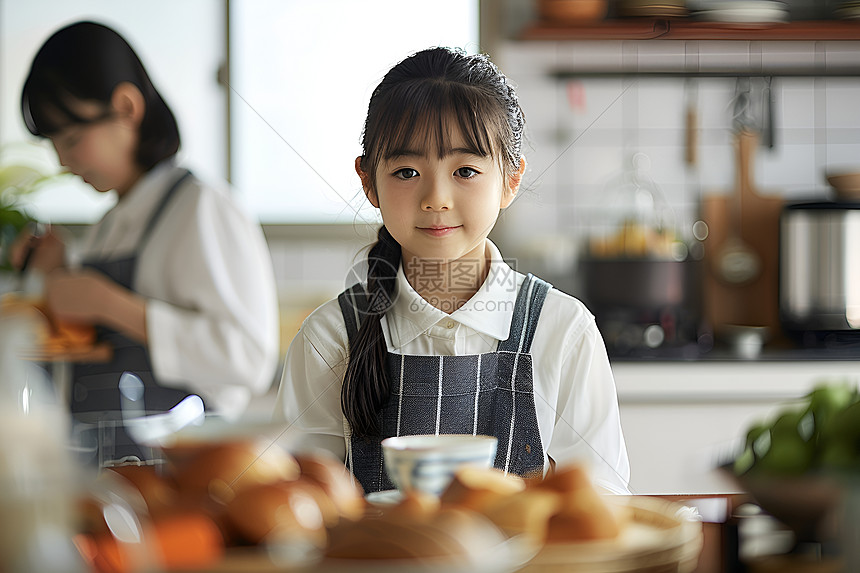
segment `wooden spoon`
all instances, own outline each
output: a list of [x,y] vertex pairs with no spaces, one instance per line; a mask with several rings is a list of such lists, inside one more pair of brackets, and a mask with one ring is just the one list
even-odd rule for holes
[[730,208],[730,212],[727,227],[727,237],[717,258],[717,267],[719,275],[724,281],[734,285],[746,284],[756,278],[761,273],[761,260],[759,256],[741,237],[742,205],[744,192],[749,191],[750,179],[749,175],[753,149],[756,144],[756,136],[751,132],[743,130],[738,134],[739,179]]

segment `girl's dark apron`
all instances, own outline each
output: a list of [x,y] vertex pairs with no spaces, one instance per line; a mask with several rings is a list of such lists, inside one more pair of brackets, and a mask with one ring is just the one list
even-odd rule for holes
[[[499,343],[497,351],[478,355],[446,356],[418,356],[388,353],[386,366],[393,385],[390,398],[379,414],[380,435],[369,438],[347,437],[347,464],[367,493],[394,488],[384,469],[381,440],[392,436],[426,434],[465,434],[490,435],[499,438],[494,467],[520,475],[531,475],[543,471],[544,454],[536,416],[533,386],[532,359],[529,351],[544,299],[550,288],[549,284],[529,274],[520,286],[513,314],[509,338]],[[362,286],[356,285],[339,295],[339,301],[351,344],[355,338],[360,323],[370,302]]]
[[[110,343],[113,349],[112,360],[106,363],[88,363],[75,365],[73,369],[70,402],[72,414],[77,421],[92,424],[122,420],[121,396],[118,385],[120,377],[126,371],[136,374],[144,384],[143,400],[146,412],[165,412],[190,394],[182,388],[161,386],[154,378],[148,352],[144,346],[109,328],[97,327],[98,341]],[[138,258],[170,201],[175,196],[181,185],[192,175],[187,169],[169,188],[151,215],[138,242],[136,251],[127,256],[111,259],[85,260],[83,266],[99,271],[123,287],[133,291]],[[109,456],[115,459],[130,455],[145,457],[121,428],[117,427],[115,443]]]

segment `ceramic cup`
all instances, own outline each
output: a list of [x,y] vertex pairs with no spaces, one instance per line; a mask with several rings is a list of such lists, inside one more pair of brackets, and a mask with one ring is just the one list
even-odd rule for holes
[[497,438],[490,436],[455,434],[446,435],[420,435],[393,437],[382,441],[384,463],[387,474],[395,486],[401,491],[415,490],[439,496],[450,483],[456,471],[464,465],[474,465],[484,467],[491,467],[494,461],[498,442]]

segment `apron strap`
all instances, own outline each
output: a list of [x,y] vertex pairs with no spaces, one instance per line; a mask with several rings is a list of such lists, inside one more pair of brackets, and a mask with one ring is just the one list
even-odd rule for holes
[[174,182],[164,195],[159,204],[150,217],[138,243],[137,252],[141,252],[143,246],[148,240],[166,207],[170,200],[175,194],[177,190],[185,180],[192,176],[190,170],[185,169],[183,174]]
[[[143,244],[147,241],[167,204],[174,194],[176,190],[191,174],[190,170],[185,169],[183,174],[176,180],[163,196],[160,202],[153,211],[150,216],[138,242],[136,252],[140,252]],[[96,242],[101,239],[107,227],[103,226],[97,231]]]
[[340,294],[338,299],[347,330],[349,342],[352,345],[358,332],[362,319],[366,314],[369,306],[367,294],[363,287],[360,283],[357,283]]
[[545,298],[551,287],[549,283],[529,273],[521,285],[518,294],[512,318],[510,331],[508,339],[499,343],[498,351],[503,351],[523,353],[529,353],[531,344]]

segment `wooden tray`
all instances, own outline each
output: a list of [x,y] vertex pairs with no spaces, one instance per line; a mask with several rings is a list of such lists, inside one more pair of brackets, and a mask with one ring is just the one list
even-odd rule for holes
[[[442,557],[421,559],[397,560],[324,559],[303,565],[280,562],[258,549],[234,549],[228,550],[223,560],[215,566],[196,571],[200,573],[512,573],[521,569],[535,554],[536,548],[524,539],[511,538],[486,553],[486,558],[477,562],[459,557]],[[192,573],[174,570],[169,573]]]
[[678,503],[650,496],[610,496],[610,501],[628,506],[632,511],[632,521],[616,540],[547,545],[535,554],[535,548],[523,540],[512,538],[493,551],[484,562],[477,564],[457,559],[441,558],[422,560],[327,560],[303,566],[277,563],[258,548],[230,549],[218,565],[205,569],[205,573],[404,573],[504,573],[518,571],[529,573],[687,573],[695,570],[703,542],[702,523],[695,518],[695,511]]

